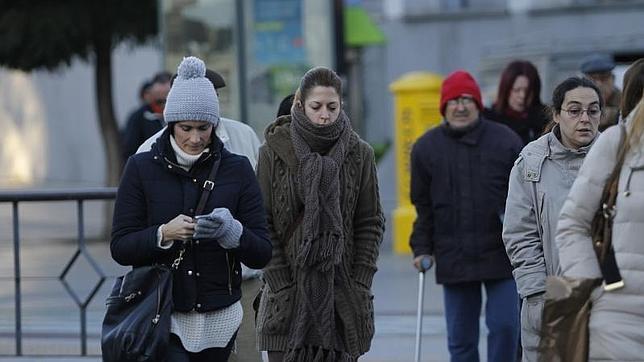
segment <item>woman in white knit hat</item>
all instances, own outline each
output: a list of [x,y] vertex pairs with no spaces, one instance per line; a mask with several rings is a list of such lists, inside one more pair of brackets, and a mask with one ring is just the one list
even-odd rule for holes
[[[171,263],[184,250],[178,270],[174,271],[173,302],[170,343],[166,352],[168,361],[227,361],[243,314],[240,302],[241,262],[250,267],[259,269],[265,266],[271,258],[271,248],[260,190],[252,168],[247,158],[228,152],[214,132],[219,122],[219,104],[213,84],[205,77],[205,64],[199,58],[187,57],[178,66],[178,75],[168,96],[163,116],[169,126],[149,151],[134,155],[127,161],[117,196],[114,214],[111,247],[112,256],[119,264],[135,266],[157,263]],[[219,166],[213,186],[200,217],[194,214],[203,189],[212,186],[207,180],[215,163]]]

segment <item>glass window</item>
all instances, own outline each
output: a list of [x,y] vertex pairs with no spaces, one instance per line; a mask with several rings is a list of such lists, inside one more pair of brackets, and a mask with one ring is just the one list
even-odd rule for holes
[[[162,36],[164,47],[165,68],[174,73],[183,56],[194,55],[203,59],[208,67],[222,74],[227,85],[219,91],[222,116],[243,121],[255,129],[262,139],[265,126],[273,121],[280,101],[287,95],[294,92],[303,73],[311,67],[320,65],[332,67],[335,58],[332,13],[332,2],[313,0],[243,0],[243,43],[239,37],[237,22],[238,17],[236,0],[162,0]],[[240,64],[238,48],[242,42],[245,50],[242,57],[244,64]],[[240,88],[240,69],[245,76],[245,84]],[[242,110],[240,91],[244,94],[246,108]],[[247,119],[240,119],[245,114]]]
[[176,74],[176,68],[184,56],[193,55],[203,59],[208,68],[215,70],[222,75],[226,82],[226,87],[218,90],[220,103],[221,115],[230,118],[236,118],[239,112],[238,95],[238,76],[236,67],[235,20],[235,7],[234,0],[163,0],[162,13],[163,19],[162,36],[164,47],[164,58],[165,68]]
[[261,133],[268,123],[274,119],[279,102],[288,94],[294,93],[304,72],[313,66],[332,66],[334,58],[334,48],[332,32],[332,2],[315,0],[251,0],[245,2],[247,14],[246,28],[247,42],[247,75],[248,123]]

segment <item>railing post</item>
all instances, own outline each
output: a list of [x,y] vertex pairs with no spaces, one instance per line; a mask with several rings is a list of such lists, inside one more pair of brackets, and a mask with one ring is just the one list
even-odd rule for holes
[[21,285],[20,250],[19,223],[18,201],[12,201],[13,217],[13,225],[14,247],[14,271],[15,293],[15,321],[16,343],[16,356],[22,356],[22,335],[21,312]]
[[[79,250],[81,250],[81,253],[85,251],[84,227],[84,218],[83,199],[77,200],[78,216],[78,242]],[[80,306],[80,315],[81,343],[81,356],[87,356],[87,336],[86,313],[86,305],[82,304]]]

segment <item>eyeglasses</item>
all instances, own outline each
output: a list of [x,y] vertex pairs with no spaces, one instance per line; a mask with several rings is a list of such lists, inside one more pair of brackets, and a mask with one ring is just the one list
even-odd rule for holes
[[591,118],[595,119],[600,118],[602,112],[600,108],[587,108],[589,109],[576,108],[562,109],[561,110],[566,112],[572,119],[575,119],[580,118],[585,111],[589,118]]
[[459,98],[448,100],[446,103],[447,106],[456,106],[459,104],[463,106],[467,106],[473,104],[475,100],[471,97],[459,97]]

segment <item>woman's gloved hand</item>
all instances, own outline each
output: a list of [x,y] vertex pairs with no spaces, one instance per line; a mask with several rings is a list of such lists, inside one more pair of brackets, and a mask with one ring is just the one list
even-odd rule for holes
[[216,239],[223,249],[229,249],[239,247],[239,242],[243,229],[241,223],[233,217],[227,208],[216,208],[209,214],[196,216],[197,220],[194,231],[193,238],[197,239],[202,238],[207,238]]

